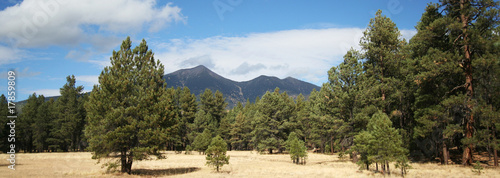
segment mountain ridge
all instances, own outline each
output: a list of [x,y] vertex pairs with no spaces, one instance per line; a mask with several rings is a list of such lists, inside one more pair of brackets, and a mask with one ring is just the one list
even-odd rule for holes
[[268,91],[273,91],[276,87],[280,88],[280,91],[286,91],[289,96],[296,97],[301,93],[308,98],[309,93],[314,89],[319,90],[320,87],[310,83],[291,77],[287,77],[283,79],[279,79],[278,77],[272,76],[261,75],[251,80],[238,82],[226,78],[214,72],[202,65],[198,65],[198,66],[191,68],[177,70],[177,71],[164,75],[164,78],[167,84],[167,87],[182,87],[186,86],[196,95],[202,94],[207,87],[214,92],[218,90],[223,93],[224,96],[230,107],[234,106],[238,102],[245,103],[247,99],[254,101],[256,97],[260,97]]
[[[191,92],[198,96],[207,88],[211,89],[214,92],[218,90],[222,93],[228,103],[228,107],[231,108],[237,104],[237,102],[245,103],[249,99],[252,103],[257,97],[261,97],[268,91],[274,91],[276,87],[280,88],[280,91],[286,91],[289,96],[295,97],[302,93],[306,98],[313,89],[320,90],[320,87],[310,83],[291,77],[287,77],[283,79],[279,79],[278,77],[272,76],[261,75],[251,80],[238,82],[226,78],[212,71],[203,65],[200,65],[193,68],[181,69],[163,76],[168,88],[175,87],[173,88],[181,87],[181,88],[185,86],[189,88]],[[60,96],[52,96],[48,97],[44,97],[48,100],[52,98],[56,99]],[[15,102],[23,106],[27,100]]]

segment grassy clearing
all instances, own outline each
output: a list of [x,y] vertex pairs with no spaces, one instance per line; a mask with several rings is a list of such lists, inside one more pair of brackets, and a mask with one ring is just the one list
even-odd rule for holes
[[[357,165],[346,160],[339,160],[337,155],[309,154],[306,165],[297,165],[292,163],[288,154],[262,155],[255,152],[245,151],[229,151],[227,155],[231,155],[230,164],[223,167],[221,173],[217,173],[211,168],[205,166],[205,157],[194,152],[193,155],[176,154],[173,152],[166,152],[167,159],[134,162],[133,167],[133,175],[117,173],[105,174],[105,168],[101,168],[101,164],[96,164],[96,161],[91,159],[91,154],[87,152],[71,153],[47,153],[17,154],[16,164],[16,170],[12,171],[7,168],[7,161],[2,161],[0,169],[0,177],[162,177],[166,176],[187,177],[371,177],[373,176],[380,177],[384,176],[379,173],[375,173],[372,171],[358,171]],[[407,177],[426,177],[430,178],[439,177],[500,177],[500,169],[484,169],[482,175],[477,175],[472,172],[470,167],[464,167],[457,165],[449,165],[445,166],[433,163],[424,163],[426,164],[413,163],[410,171]],[[391,165],[392,175],[387,177],[400,177],[399,171],[396,170],[394,165]],[[5,160],[7,156],[6,154],[0,154],[0,160]]]

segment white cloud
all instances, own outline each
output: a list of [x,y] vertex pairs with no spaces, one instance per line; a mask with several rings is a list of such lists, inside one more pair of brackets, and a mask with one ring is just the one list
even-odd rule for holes
[[[255,33],[237,37],[230,37],[218,36],[202,39],[195,40],[191,39],[174,39],[164,43],[156,45],[157,49],[153,48],[156,54],[156,58],[161,60],[166,67],[166,72],[172,72],[180,68],[192,67],[198,65],[192,63],[193,59],[197,59],[203,56],[205,61],[213,62],[213,67],[207,66],[216,72],[231,79],[239,81],[249,80],[260,75],[270,75],[282,78],[290,76],[307,80],[318,84],[326,80],[326,73],[330,67],[339,63],[343,60],[342,57],[350,47],[359,49],[358,43],[364,29],[356,28],[331,28],[327,29],[312,29],[290,30],[265,33]],[[236,72],[237,68],[246,70],[247,71]],[[189,64],[192,66],[185,66]]]
[[[23,2],[7,8],[0,12],[0,24],[2,24],[2,28],[0,28],[0,43],[7,44],[13,48],[25,48],[55,46],[78,46],[85,44],[92,48],[69,52],[67,57],[72,58],[74,54],[91,55],[95,55],[87,51],[108,51],[120,43],[120,41],[115,35],[122,33],[134,33],[146,30],[153,32],[159,31],[170,23],[177,22],[186,22],[187,18],[182,15],[180,8],[169,3],[161,7],[156,7],[156,0],[109,0],[105,1],[95,0],[88,0],[84,1],[76,0],[24,0]],[[0,64],[6,63],[4,57],[0,59]]]
[[29,92],[29,94],[30,94],[36,93],[37,97],[39,95],[44,95],[44,97],[57,96],[61,95],[60,94],[60,89],[41,89],[37,90]]
[[98,81],[99,75],[85,75],[81,76],[75,76],[76,79],[80,84],[77,85],[82,85],[82,82],[84,86],[90,86],[90,88],[91,89],[92,89],[91,86],[96,85],[94,84],[98,84]]
[[[21,70],[20,68],[15,68],[14,70],[16,78],[28,78],[37,76],[41,74],[41,72],[37,72],[30,70],[30,68],[29,67],[25,67],[25,68]],[[0,78],[6,79],[8,76],[8,72],[6,71],[2,71],[0,74]]]
[[400,32],[402,36],[402,38],[406,39],[408,41],[418,32],[414,29],[412,30],[408,30],[402,29],[404,30],[400,30]]
[[[290,76],[308,81],[319,85],[327,80],[327,72],[332,66],[337,65],[343,61],[343,57],[350,48],[360,49],[359,41],[363,34],[361,33],[366,29],[356,28],[328,28],[326,29],[311,29],[289,30],[264,33],[255,33],[237,37],[232,37],[218,36],[202,39],[173,39],[164,43],[156,44],[153,48],[156,54],[156,58],[161,60],[166,68],[166,73],[172,72],[180,68],[193,67],[200,64],[208,63],[210,68],[221,75],[237,81],[243,81],[252,79],[260,75],[270,75],[282,78]],[[409,39],[415,32],[411,30],[402,30],[403,37]],[[199,64],[194,64],[197,60]]]
[[23,54],[27,53],[23,50],[17,49],[16,48],[12,48],[0,45],[0,66],[3,65],[8,64],[15,63],[21,60],[22,57],[26,55]]

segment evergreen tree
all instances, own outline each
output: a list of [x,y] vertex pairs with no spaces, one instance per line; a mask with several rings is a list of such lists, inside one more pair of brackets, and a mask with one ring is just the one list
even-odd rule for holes
[[296,133],[295,132],[291,132],[286,142],[286,148],[289,152],[291,158],[294,164],[305,164],[305,160],[307,157],[307,153],[306,151],[307,149],[303,141],[298,138]]
[[206,150],[206,154],[207,154],[206,158],[207,162],[206,163],[207,165],[216,167],[217,172],[219,172],[219,169],[225,164],[229,164],[229,162],[230,156],[227,156],[227,144],[220,136],[216,136],[216,137],[212,139],[210,144]]
[[76,79],[73,74],[72,76],[67,76],[67,82],[60,90],[61,95],[55,103],[56,107],[56,117],[52,122],[52,126],[51,133],[49,141],[50,141],[52,145],[57,145],[58,149],[65,151],[73,151],[82,150],[82,146],[81,143],[83,131],[85,124],[85,111],[83,107],[84,100],[82,92],[83,90],[83,86],[76,87]]
[[364,35],[361,39],[360,45],[365,53],[364,53],[366,60],[364,65],[368,80],[376,81],[372,87],[379,90],[375,96],[378,101],[375,105],[386,113],[392,111],[392,108],[388,108],[394,99],[395,89],[400,82],[397,78],[397,70],[394,70],[401,66],[401,59],[399,52],[404,44],[404,41],[400,39],[401,34],[393,21],[387,17],[382,15],[382,10],[377,10],[375,18],[371,19],[368,27],[364,33]]
[[249,118],[247,116],[243,111],[239,111],[235,119],[235,122],[232,124],[230,133],[231,137],[231,145],[233,149],[238,150],[247,150],[249,146],[251,139],[251,133],[252,131],[251,122],[249,122]]
[[34,148],[33,144],[34,136],[34,132],[33,130],[35,121],[37,120],[38,110],[40,104],[39,101],[41,101],[37,98],[36,93],[32,93],[34,94],[30,95],[24,106],[23,105],[22,111],[16,121],[16,126],[18,126],[16,130],[16,140],[19,140],[20,146],[25,152],[32,152]]
[[112,155],[117,155],[121,164],[121,172],[126,172],[130,174],[133,161],[147,159],[151,154],[163,159],[160,152],[164,147],[170,136],[169,128],[174,125],[176,112],[172,110],[172,97],[167,95],[165,83],[163,79],[164,67],[159,61],[155,60],[153,52],[149,50],[145,40],[132,50],[130,36],[122,43],[120,51],[113,51],[110,68],[106,66],[99,77],[99,84],[94,87],[85,106],[87,113],[88,122],[85,129],[85,134],[89,142],[89,149],[93,154],[94,159],[108,158]]
[[194,150],[198,151],[198,152],[206,154],[205,153],[205,152],[210,144],[210,141],[212,137],[212,133],[208,130],[210,129],[205,129],[203,132],[203,133],[197,135],[194,139],[193,143],[191,144]]
[[[337,141],[341,143],[342,147],[351,147],[353,137],[366,126],[367,122],[366,118],[357,116],[364,111],[363,109],[368,102],[364,101],[364,98],[371,98],[365,94],[371,92],[365,92],[367,91],[365,72],[364,74],[361,61],[362,55],[357,51],[350,49],[344,57],[344,61],[336,67],[332,67],[328,72],[329,76],[329,82],[323,85],[324,91],[326,92],[327,106],[326,110],[333,118],[333,124],[330,125],[335,137]],[[332,136],[330,140],[330,148],[333,153],[334,141]]]
[[225,115],[225,108],[227,105],[223,96],[221,92],[217,91],[216,91],[214,95],[211,90],[207,88],[200,96],[200,109],[204,111],[205,113],[210,115],[212,120],[211,120],[209,125],[212,125],[214,131],[218,128],[220,123],[222,119]]
[[48,141],[50,134],[51,126],[51,122],[55,119],[54,115],[55,115],[53,104],[54,106],[54,100],[52,99],[46,102],[45,97],[42,95],[38,97],[38,102],[42,104],[38,107],[36,120],[34,120],[33,128],[34,136],[33,144],[35,149],[40,152],[42,152],[45,150],[49,150],[49,145]]
[[[367,126],[367,130],[361,132],[355,136],[354,142],[355,144],[353,148],[356,151],[361,154],[361,160],[357,163],[366,165],[367,170],[372,162],[378,163],[382,163],[384,172],[387,167],[387,171],[390,175],[390,170],[389,163],[405,157],[407,153],[407,151],[403,146],[402,138],[398,130],[392,127],[392,123],[388,116],[380,111],[372,116]],[[376,166],[376,171],[378,171],[378,166]]]
[[[8,136],[10,133],[10,126],[6,124],[2,124],[4,125],[0,126],[0,152],[7,152],[7,150],[9,150],[10,143],[8,141]],[[0,122],[3,123],[7,123],[11,121],[6,117],[9,115],[8,110],[8,103],[7,99],[3,93],[1,96],[0,94]]]
[[256,148],[260,151],[268,150],[270,154],[275,149],[281,152],[283,150],[284,142],[287,138],[288,134],[291,132],[292,128],[288,127],[286,123],[292,118],[295,110],[295,104],[292,98],[288,96],[286,92],[279,93],[279,88],[276,88],[274,92],[266,92],[258,102],[256,105],[258,112],[254,117],[254,131],[252,132],[254,136],[252,140]]
[[254,114],[254,119],[252,125],[254,125],[254,128],[252,132],[253,137],[252,138],[252,142],[255,148],[260,152],[269,151],[270,154],[272,154],[273,150],[278,149],[283,141],[278,136],[278,132],[279,132],[277,128],[279,123],[258,111]]
[[180,99],[180,115],[181,119],[180,124],[181,125],[179,134],[182,140],[182,143],[185,148],[188,145],[193,141],[189,139],[189,133],[192,132],[192,131],[189,126],[194,123],[195,118],[197,110],[196,96],[189,91],[191,90],[187,87],[184,87],[181,94]]
[[[420,125],[415,134],[429,133],[437,127],[429,127],[437,120],[445,120],[445,122],[437,121],[438,125],[437,129],[443,130],[443,150],[447,150],[446,140],[452,139],[449,135],[458,138],[463,134],[462,144],[464,145],[462,163],[468,165],[473,164],[472,151],[477,143],[474,139],[474,131],[481,127],[480,117],[474,117],[475,107],[482,100],[477,100],[481,94],[473,92],[477,85],[475,81],[482,82],[476,77],[483,76],[482,71],[473,72],[475,67],[480,68],[480,64],[491,60],[494,56],[498,56],[498,50],[493,47],[498,36],[497,29],[499,24],[498,15],[498,2],[487,0],[470,1],[466,0],[455,0],[451,1],[442,1],[440,5],[431,4],[427,9],[417,27],[418,32],[412,41],[415,51],[415,57],[421,59],[421,67],[415,81],[419,86],[419,93],[416,102],[416,118]],[[443,155],[445,162],[447,158]]]

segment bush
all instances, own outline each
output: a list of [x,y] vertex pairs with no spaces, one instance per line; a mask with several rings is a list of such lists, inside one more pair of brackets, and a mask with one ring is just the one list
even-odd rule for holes
[[194,140],[192,144],[194,150],[195,150],[201,153],[208,149],[208,147],[210,144],[210,139],[212,135],[208,129],[205,129],[203,132],[203,133],[197,135]]
[[409,160],[408,160],[407,156],[402,156],[398,158],[395,165],[397,169],[398,168],[402,169],[401,170],[401,173],[403,177],[408,173],[408,170],[412,168],[409,164]]
[[476,164],[474,164],[472,171],[473,172],[479,175],[480,175],[482,170],[484,169],[481,165],[479,161],[477,161]]
[[307,149],[303,141],[298,139],[297,134],[296,136],[295,132],[291,132],[289,136],[287,141],[286,142],[286,147],[290,154],[291,160],[292,158],[293,163],[300,164],[305,164],[307,156],[307,152],[306,151]]
[[189,145],[187,145],[185,149],[185,154],[192,154],[192,152],[193,148]]
[[220,136],[216,136],[218,137],[213,138],[208,148],[205,152],[207,156],[206,157],[206,161],[207,159],[206,165],[212,166],[216,167],[217,172],[219,172],[220,167],[221,167],[225,164],[229,164],[229,162],[230,156],[226,156],[227,150],[227,144]]

